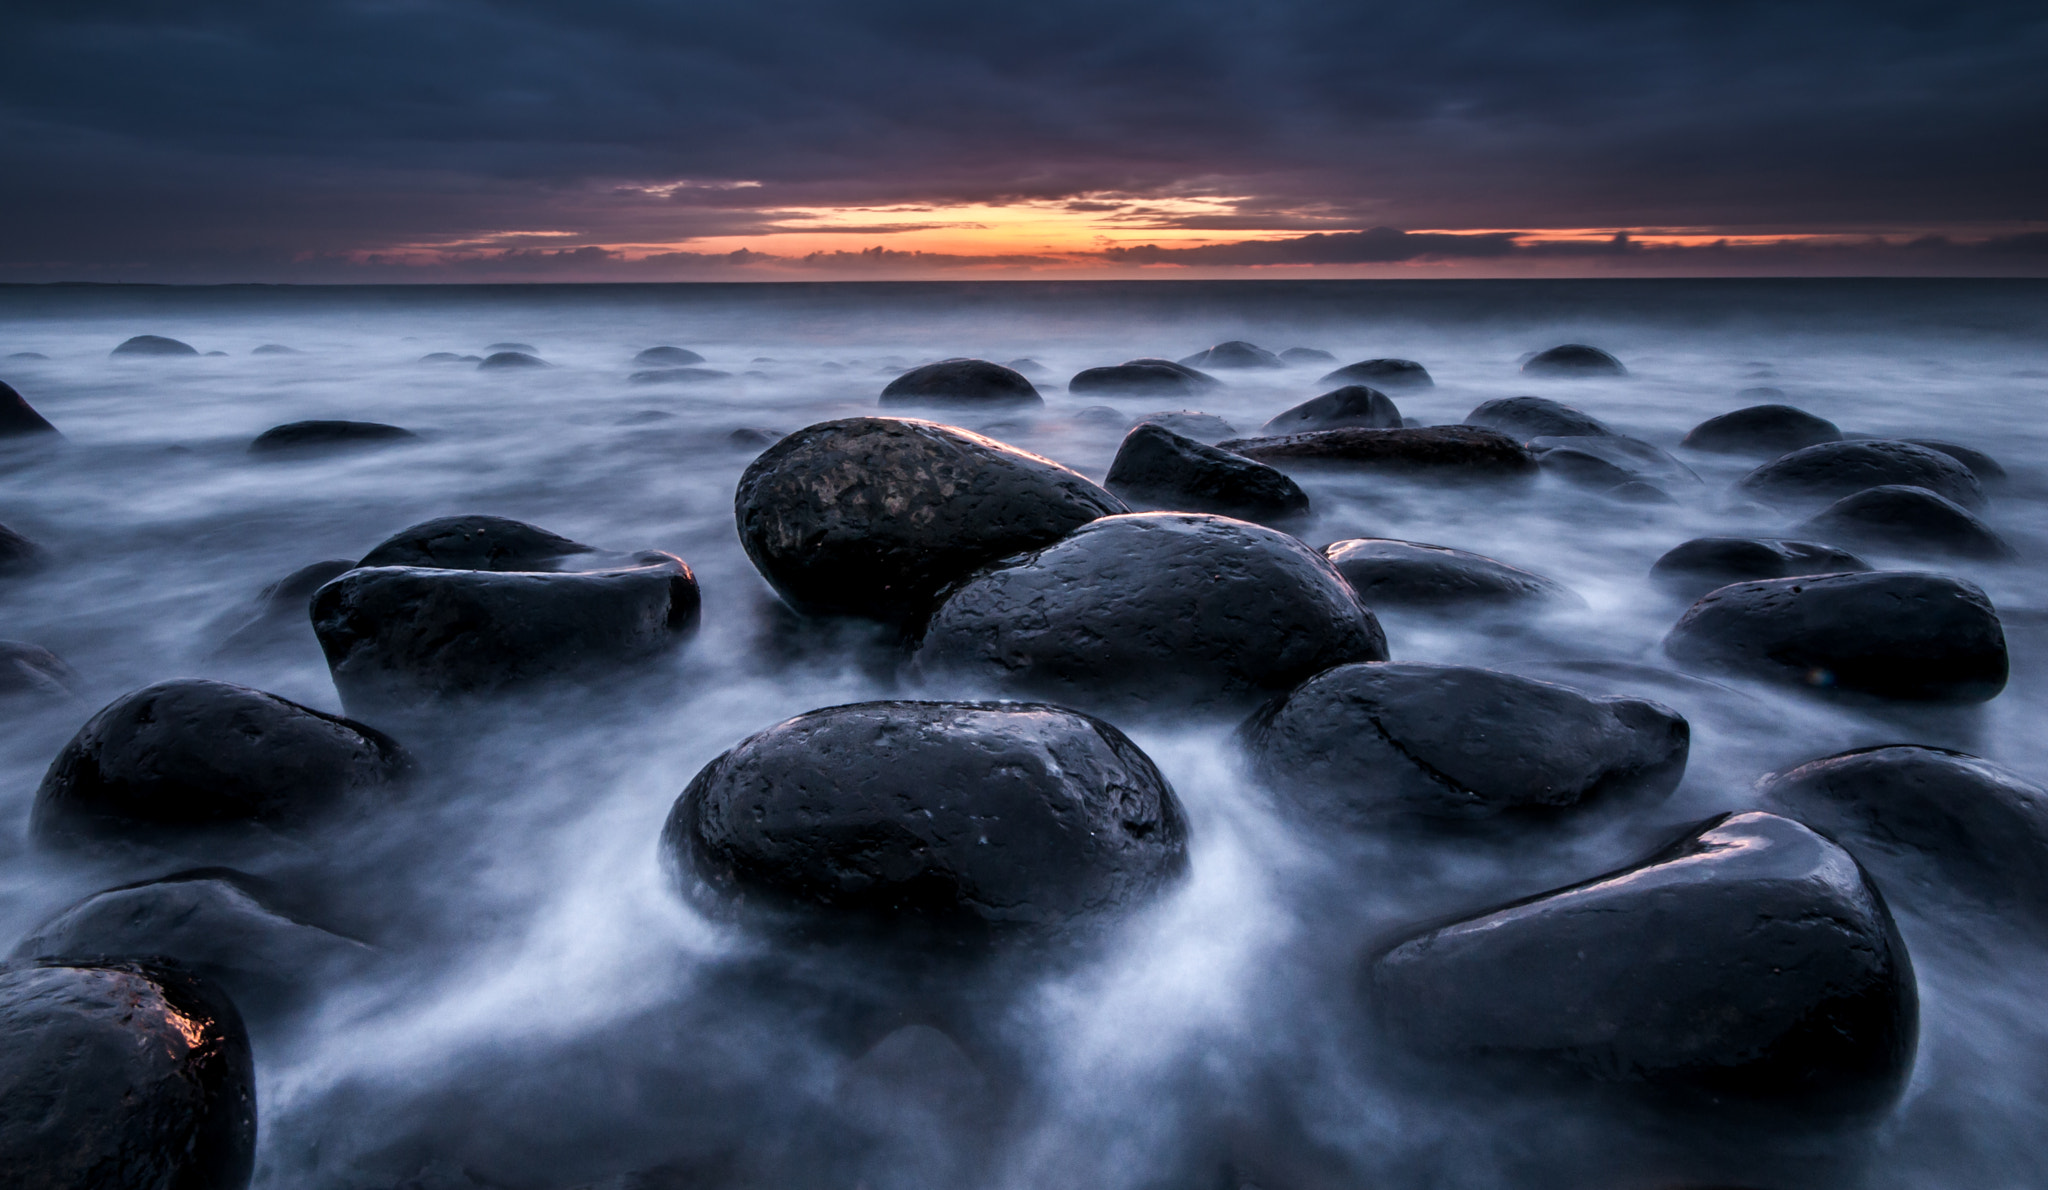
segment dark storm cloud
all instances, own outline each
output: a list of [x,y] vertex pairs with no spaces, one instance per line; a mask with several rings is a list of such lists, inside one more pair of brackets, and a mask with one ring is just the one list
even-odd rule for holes
[[1703,226],[1781,230],[2017,223],[2048,218],[2048,17],[2037,3],[1430,3],[1043,0],[1030,6],[977,6],[937,0],[719,5],[630,0],[300,0],[13,0],[0,50],[0,137],[7,179],[0,262],[179,272],[277,271],[294,259],[456,240],[504,230],[564,230],[611,245],[763,232],[789,208],[1224,193],[1247,203],[1203,226],[1319,229]]

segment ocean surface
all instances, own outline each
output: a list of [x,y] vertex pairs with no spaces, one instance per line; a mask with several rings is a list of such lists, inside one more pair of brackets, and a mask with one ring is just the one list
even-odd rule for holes
[[[1923,1019],[1915,1075],[1897,1109],[1871,1129],[1779,1140],[1764,1129],[1594,1111],[1537,1087],[1453,1095],[1401,1071],[1365,1025],[1356,966],[1373,940],[1629,864],[1694,821],[1752,804],[1752,782],[1770,770],[1865,744],[1908,742],[1958,748],[2048,781],[2048,282],[1919,281],[1264,282],[335,288],[0,287],[0,357],[0,375],[63,431],[65,443],[0,451],[0,522],[47,548],[50,566],[0,584],[0,636],[53,649],[79,673],[78,702],[13,708],[0,743],[0,949],[79,896],[157,871],[37,852],[26,836],[31,798],[52,755],[93,710],[129,689],[176,676],[231,679],[335,712],[341,708],[310,632],[257,650],[221,649],[265,585],[319,559],[354,559],[409,523],[472,511],[522,519],[606,550],[666,549],[688,560],[703,586],[702,629],[668,661],[605,686],[525,699],[428,750],[423,788],[379,820],[296,841],[291,864],[327,863],[382,957],[259,1036],[259,1187],[428,1190],[771,1186],[1077,1188],[1706,1186],[2037,1187],[2048,1183],[2048,955],[2019,928],[1954,903],[1892,902],[1918,974]],[[1419,842],[1305,830],[1238,770],[1228,722],[1120,722],[1170,778],[1192,817],[1191,878],[1084,955],[978,975],[972,1040],[906,1021],[883,1047],[840,1026],[834,1006],[876,998],[860,971],[789,955],[687,909],[658,865],[655,840],[672,801],[701,765],[751,732],[813,707],[911,693],[871,657],[790,630],[735,538],[732,491],[754,452],[729,436],[875,412],[881,387],[909,365],[950,356],[1037,360],[1044,410],[944,418],[1102,478],[1127,424],[1159,403],[1067,394],[1078,369],[1147,356],[1181,357],[1229,339],[1423,362],[1437,386],[1392,394],[1406,416],[1443,424],[1494,396],[1549,395],[1679,454],[1701,477],[1667,506],[1622,505],[1548,477],[1519,493],[1310,474],[1309,544],[1380,535],[1472,549],[1555,578],[1586,602],[1521,623],[1434,621],[1381,611],[1394,658],[1493,666],[1668,703],[1691,720],[1692,760],[1675,795],[1628,818],[1538,839]],[[1728,494],[1749,461],[1679,451],[1683,433],[1759,385],[1856,433],[1945,439],[1988,451],[2013,473],[1985,516],[2021,553],[2013,563],[1871,561],[1955,573],[1983,585],[2004,617],[2014,664],[2008,690],[1981,708],[1870,711],[1734,680],[1682,675],[1658,648],[1685,605],[1645,580],[1652,561],[1684,539],[1791,528]],[[277,462],[246,452],[266,427],[314,417],[390,422],[421,434],[413,444]],[[1326,365],[1230,373],[1198,406],[1246,433],[1316,393]],[[1519,358],[1565,341],[1603,346],[1631,370],[1611,381],[1525,379]],[[731,378],[693,385],[630,384],[634,353],[663,343],[694,349]],[[419,359],[528,343],[553,368],[495,372]],[[110,359],[115,344],[147,332],[220,356]]]

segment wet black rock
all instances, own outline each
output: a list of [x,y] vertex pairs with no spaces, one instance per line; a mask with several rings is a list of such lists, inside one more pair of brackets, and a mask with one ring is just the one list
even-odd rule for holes
[[198,351],[190,345],[177,340],[155,335],[139,335],[126,340],[112,350],[111,355],[180,356],[198,356]]
[[1402,416],[1394,402],[1379,390],[1354,382],[1286,410],[1261,427],[1261,436],[1281,436],[1297,433],[1351,427],[1375,429],[1402,428]]
[[1674,790],[1683,774],[1689,748],[1689,725],[1677,713],[1655,703],[1633,698],[1596,698],[1564,686],[1485,669],[1412,663],[1350,664],[1326,670],[1269,704],[1247,723],[1243,736],[1255,770],[1313,820],[1328,824],[1366,824],[1396,818],[1476,819],[1516,813],[1552,813],[1607,799],[1661,799]]
[[1165,410],[1141,415],[1130,424],[1152,424],[1161,426],[1177,434],[1210,445],[1238,436],[1236,429],[1223,418],[1211,414],[1189,410]]
[[1782,404],[1760,404],[1710,418],[1689,431],[1680,445],[1705,452],[1746,455],[1771,459],[1810,446],[1842,440],[1843,434],[1835,423],[1791,406]]
[[1269,369],[1286,367],[1280,358],[1271,352],[1245,341],[1228,341],[1179,360],[1181,364],[1195,368],[1224,369]]
[[989,562],[1052,542],[1097,517],[1128,511],[1121,501],[1083,476],[1040,457],[954,427],[914,419],[854,418],[814,424],[779,441],[752,462],[737,485],[735,511],[741,541],[758,570],[790,605],[812,614],[848,614],[899,622],[923,616],[939,589]]
[[1986,560],[2008,560],[2016,555],[2010,545],[1978,517],[1955,502],[1919,486],[1885,485],[1866,489],[1842,498],[1798,527],[1803,532],[1877,549],[1922,554],[1935,554]]
[[478,365],[478,370],[504,370],[542,368],[550,366],[543,360],[531,354],[518,351],[497,351],[486,356]]
[[1786,454],[1753,470],[1737,484],[1743,494],[1777,505],[1824,504],[1865,489],[1888,485],[1905,485],[1926,488],[1969,509],[1981,508],[1985,502],[1980,482],[1965,465],[1949,455],[1901,440],[1855,440],[1819,444]]
[[1109,470],[1104,485],[1134,509],[1159,509],[1214,513],[1259,522],[1283,520],[1307,513],[1310,499],[1291,479],[1276,469],[1181,435],[1150,421],[1136,427],[1126,436]]
[[1948,455],[1965,465],[1979,481],[1980,485],[1988,489],[2002,485],[2010,478],[2004,467],[1985,452],[1950,442],[1937,440],[1909,439],[1904,441]]
[[642,351],[633,356],[633,362],[644,364],[659,364],[681,366],[701,364],[705,362],[705,357],[694,351],[673,346],[655,346]]
[[1370,966],[1372,996],[1387,1033],[1414,1049],[1438,1056],[1516,1061],[1606,1082],[1650,1085],[1702,1095],[1712,1101],[1767,1104],[1805,1116],[1882,1110],[1904,1089],[1917,1046],[1918,1000],[1912,965],[1883,899],[1849,853],[1797,822],[1764,812],[1724,815],[1641,864],[1429,931],[1392,948]]
[[1173,371],[1186,377],[1200,388],[1207,389],[1222,387],[1222,381],[1213,376],[1181,362],[1157,358],[1145,357],[1125,361],[1121,366],[1128,367],[1137,366],[1160,367]]
[[68,963],[19,963],[0,968],[0,1166],[10,1187],[40,1190],[243,1190],[252,1175],[257,1126],[253,1061],[242,1019],[226,996],[191,974],[157,963],[80,961]]
[[1278,359],[1290,366],[1303,366],[1322,363],[1334,363],[1337,357],[1325,350],[1303,347],[1291,347],[1278,353]]
[[1945,576],[1910,572],[1869,572],[1745,582],[1719,588],[1694,603],[1663,642],[1666,651],[1680,662],[1827,691],[1837,690],[1889,699],[1965,703],[1984,702],[2001,692],[2008,677],[2008,657],[2002,626],[1989,600],[1978,586]]
[[748,738],[701,770],[675,804],[663,834],[663,848],[689,898],[706,910],[837,938],[854,928],[976,941],[1042,933],[1138,907],[1186,870],[1187,822],[1174,793],[1148,757],[1115,727],[1081,713],[1041,703],[899,702],[853,704],[809,712]]
[[1716,537],[1691,539],[1665,553],[1653,565],[1650,578],[1668,590],[1695,599],[1715,589],[1738,582],[1810,575],[1866,571],[1871,568],[1856,555],[1823,543],[1788,539]]
[[251,355],[298,355],[303,353],[298,350],[288,346],[279,344],[265,344],[252,349]]
[[1552,580],[1479,554],[1434,545],[1390,539],[1360,538],[1334,542],[1322,551],[1368,608],[1389,607],[1458,609],[1536,603],[1581,604],[1578,596]]
[[1533,453],[1512,438],[1497,431],[1473,426],[1441,426],[1424,428],[1372,429],[1349,428],[1221,442],[1221,447],[1273,465],[1322,465],[1433,479],[1476,481],[1518,480],[1533,477],[1539,469]]
[[444,351],[430,353],[420,358],[418,363],[481,363],[481,357],[470,355],[464,355]]
[[367,567],[419,567],[468,570],[513,571],[553,570],[568,556],[592,553],[594,548],[529,524],[497,516],[475,514],[437,518],[407,527],[373,548],[355,565]]
[[1950,902],[1957,891],[2002,911],[2015,911],[2037,924],[2048,920],[2048,791],[1993,763],[1962,753],[1921,746],[1896,745],[1856,750],[1813,761],[1768,776],[1758,784],[1758,796],[1768,808],[1794,816],[1850,846],[1903,908],[1925,908]]
[[1189,513],[1140,513],[1099,519],[1047,547],[1004,560],[953,587],[929,621],[912,664],[925,677],[1018,692],[1080,706],[1128,706],[1164,710],[1195,706],[1239,707],[1286,689],[1330,665],[1386,659],[1386,641],[1377,621],[1327,561],[1292,537],[1237,520]]
[[[1535,454],[1541,468],[1577,485],[1606,491],[1618,486],[1659,483],[1685,487],[1700,483],[1697,474],[1657,446],[1642,440],[1618,435],[1597,436],[1539,436],[1525,443]],[[1670,499],[1659,490],[1665,503]]]
[[312,595],[322,585],[355,567],[355,563],[345,559],[333,559],[312,563],[265,587],[216,651],[223,656],[256,652],[295,637],[310,642],[309,608]]
[[1089,394],[1163,396],[1194,396],[1204,387],[1183,371],[1154,364],[1139,363],[1089,368],[1075,375],[1068,384],[1068,392],[1079,395]]
[[1627,370],[1616,357],[1601,349],[1582,344],[1566,344],[1537,353],[1524,363],[1521,370],[1523,374],[1578,377],[1627,375]]
[[1523,442],[1539,437],[1591,437],[1612,435],[1616,432],[1598,419],[1575,408],[1550,399],[1533,396],[1517,396],[1486,401],[1471,411],[1464,424],[1492,428]]
[[640,385],[673,384],[699,384],[731,379],[732,373],[715,369],[683,367],[633,372],[629,377],[629,383]]
[[424,708],[471,696],[490,696],[557,679],[597,678],[666,653],[694,631],[700,614],[700,593],[690,568],[674,556],[649,551],[638,566],[568,573],[508,572],[380,566],[355,569],[319,589],[311,605],[312,620],[336,686],[351,713],[376,716]]
[[21,641],[0,640],[0,699],[25,699],[49,703],[67,702],[74,699],[79,676],[66,662],[46,648]]
[[985,360],[960,358],[942,361],[912,369],[889,383],[882,392],[880,402],[884,407],[905,405],[1036,406],[1043,404],[1042,398],[1028,379],[1012,369]]
[[302,454],[328,450],[393,444],[400,441],[417,440],[418,435],[401,427],[379,423],[338,420],[310,420],[281,425],[266,431],[252,442],[249,451],[253,454]]
[[43,844],[66,846],[97,840],[168,842],[188,832],[256,833],[292,829],[389,799],[414,766],[398,743],[371,728],[246,687],[199,679],[180,679],[149,686],[113,701],[90,719],[58,754],[37,789],[30,830]]
[[32,541],[4,525],[0,525],[0,576],[25,574],[39,569],[46,563],[47,557],[44,550]]
[[504,352],[519,353],[531,356],[538,354],[538,349],[534,345],[518,342],[498,342],[487,346],[484,350],[487,354]]
[[55,427],[44,418],[10,385],[0,381],[0,438],[57,433]]
[[1318,384],[1363,385],[1379,388],[1434,388],[1433,379],[1425,367],[1417,362],[1403,359],[1379,358],[1356,362],[1328,373],[1319,379]]

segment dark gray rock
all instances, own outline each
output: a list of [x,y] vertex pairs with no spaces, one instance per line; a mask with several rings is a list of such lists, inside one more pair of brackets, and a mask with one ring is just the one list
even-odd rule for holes
[[1271,352],[1244,341],[1227,341],[1180,360],[1180,364],[1199,369],[1273,369],[1287,366]]
[[705,357],[694,351],[673,346],[656,346],[641,351],[633,357],[633,362],[641,364],[655,364],[679,366],[697,365],[706,362]]
[[400,427],[379,423],[338,420],[311,420],[280,425],[264,432],[251,442],[250,454],[281,456],[289,454],[306,454],[329,450],[386,445],[418,439],[418,435]]
[[1379,358],[1356,362],[1328,373],[1319,379],[1318,384],[1361,385],[1377,388],[1434,388],[1433,379],[1425,367],[1417,362],[1403,359]]
[[1272,695],[1333,664],[1386,659],[1385,639],[1377,621],[1328,562],[1292,537],[1240,521],[1189,513],[1137,513],[1096,520],[1049,546],[998,562],[952,588],[928,622],[912,665],[923,676],[1038,696],[1077,706],[1129,706],[1166,711],[1188,707],[1238,707]]
[[1485,556],[1441,546],[1389,539],[1360,538],[1334,542],[1322,551],[1368,608],[1389,607],[1458,610],[1479,606],[1502,606],[1545,602],[1571,604],[1582,602],[1575,594],[1554,581]]
[[736,447],[759,450],[767,448],[788,435],[784,432],[760,427],[742,427],[734,430],[727,436],[728,443]]
[[8,354],[5,358],[10,360],[31,361],[47,361],[50,357],[40,352],[28,351],[21,351]]
[[355,567],[356,563],[341,558],[312,563],[265,587],[216,650],[218,656],[256,653],[294,638],[311,641],[308,617],[311,597],[319,587]]
[[1078,395],[1094,394],[1193,397],[1205,388],[1183,371],[1145,362],[1085,369],[1074,376],[1068,384],[1068,392]]
[[420,358],[417,362],[430,364],[451,363],[482,363],[482,357],[471,355],[465,355],[444,351],[430,353]]
[[907,405],[1038,406],[1043,404],[1042,398],[1028,379],[1012,369],[984,360],[963,358],[946,360],[912,369],[889,383],[882,392],[880,402],[883,407]]
[[850,931],[974,942],[1043,933],[1138,907],[1186,871],[1186,820],[1174,793],[1148,757],[1114,726],[1064,708],[1032,703],[874,702],[813,711],[756,734],[705,766],[678,799],[663,833],[664,850],[690,899],[708,911],[843,940]]
[[550,366],[544,360],[525,352],[507,350],[494,352],[485,357],[478,365],[479,370],[509,370],[543,368]]
[[1981,485],[1968,467],[1947,454],[1902,441],[1858,440],[1825,443],[1797,450],[1759,466],[1740,481],[1737,488],[1745,494],[1774,505],[1824,504],[1872,487],[1898,485],[1923,487],[1974,511],[1985,504]]
[[1402,428],[1402,416],[1393,401],[1380,391],[1362,384],[1352,384],[1334,390],[1291,408],[1271,419],[1260,431],[1261,436],[1281,436],[1296,433],[1351,427],[1375,429]]
[[1533,453],[1512,438],[1494,430],[1466,425],[1376,430],[1351,428],[1221,442],[1221,448],[1279,466],[1329,466],[1438,480],[1491,482],[1532,478],[1539,469]]
[[484,349],[486,354],[504,352],[520,353],[532,356],[538,354],[538,348],[530,344],[518,342],[500,342],[489,345]]
[[1189,410],[1163,410],[1140,415],[1131,424],[1151,424],[1163,427],[1177,434],[1210,445],[1239,436],[1235,428],[1223,418],[1211,414]]
[[1627,369],[1614,356],[1603,350],[1583,344],[1566,344],[1539,352],[1523,363],[1521,370],[1524,374],[1554,376],[1582,377],[1627,375]]
[[1492,428],[1523,442],[1539,437],[1593,437],[1614,435],[1615,431],[1598,419],[1575,408],[1550,399],[1533,396],[1517,396],[1486,401],[1472,410],[1464,424]]
[[1412,663],[1349,664],[1324,671],[1269,704],[1248,722],[1243,735],[1255,772],[1317,823],[1370,824],[1396,818],[1475,819],[1526,813],[1553,813],[1608,799],[1659,800],[1673,792],[1683,774],[1689,748],[1689,727],[1683,718],[1659,704],[1632,698],[1595,698],[1564,686],[1485,669]]
[[1578,485],[1602,490],[1635,483],[1660,483],[1676,485],[1699,485],[1697,474],[1654,444],[1635,438],[1616,435],[1597,436],[1539,436],[1526,442],[1543,469]]
[[1871,568],[1856,555],[1822,543],[1776,538],[1697,538],[1681,544],[1661,556],[1651,568],[1651,578],[1666,589],[1694,599],[1720,587],[1738,582],[1810,575],[1865,571]]
[[161,682],[118,698],[93,716],[58,754],[37,789],[31,820],[31,833],[44,845],[69,846],[104,840],[171,844],[184,835],[212,832],[226,836],[295,830],[336,815],[388,801],[414,764],[397,742],[369,727],[242,686],[195,678]]
[[1990,560],[2011,560],[2016,554],[2010,545],[1978,517],[1955,502],[1919,486],[1885,485],[1862,490],[1842,498],[1798,527],[1802,532],[1879,549]]
[[1802,1115],[1873,1112],[1887,1107],[1905,1087],[1917,1046],[1918,1000],[1910,960],[1882,897],[1848,853],[1797,822],[1762,812],[1723,816],[1638,865],[1429,931],[1392,948],[1371,965],[1372,997],[1386,1031],[1410,1047],[1438,1056],[1523,1062],[1601,1081],[1666,1087],[1727,1101],[1773,1105]]
[[1310,499],[1291,479],[1276,469],[1172,432],[1163,426],[1148,422],[1133,428],[1121,444],[1104,485],[1134,509],[1157,509],[1214,513],[1259,522],[1291,519],[1308,513]]
[[1122,366],[1126,367],[1141,366],[1162,367],[1184,376],[1202,389],[1222,388],[1222,381],[1198,369],[1177,361],[1148,357],[1126,360]]
[[1003,366],[1029,378],[1044,377],[1050,375],[1050,371],[1042,363],[1027,357],[1003,362]]
[[629,383],[637,385],[681,384],[700,384],[732,379],[733,373],[714,369],[687,367],[681,367],[633,372],[629,377]]
[[248,1037],[238,1012],[226,996],[190,974],[156,963],[12,963],[0,969],[0,1165],[10,1186],[30,1190],[243,1190],[252,1175],[257,1128],[254,1072]]
[[1278,352],[1278,358],[1284,363],[1290,366],[1303,366],[1322,363],[1334,363],[1337,357],[1328,351],[1304,347],[1292,347]]
[[1904,441],[1945,454],[1964,464],[1987,490],[2001,486],[2009,479],[2008,473],[2004,467],[1988,454],[1970,447],[1939,440],[1909,439]]
[[790,605],[812,614],[851,614],[898,622],[923,616],[941,587],[996,559],[1050,543],[1100,516],[1128,511],[1120,500],[1080,475],[1040,457],[954,427],[913,419],[855,418],[815,424],[782,439],[752,462],[738,484],[734,506],[742,544],[760,572]]
[[198,351],[190,345],[177,340],[155,335],[139,335],[126,340],[112,350],[111,355],[170,356],[198,356]]
[[291,347],[279,344],[265,344],[252,349],[251,355],[298,355],[303,353]]
[[1840,691],[1897,700],[1970,703],[1986,701],[2002,691],[2008,676],[2008,655],[2000,620],[1981,588],[1946,576],[1908,572],[1871,572],[1744,582],[1718,588],[1692,605],[1664,641],[1664,650],[1680,662],[1826,691]]
[[78,675],[67,663],[47,649],[27,642],[0,640],[0,699],[21,699],[47,703],[69,702],[76,698]]
[[595,552],[591,547],[529,524],[497,516],[472,514],[438,518],[407,527],[373,548],[355,565],[366,567],[415,567],[516,572],[557,569],[564,557]]
[[202,354],[209,357],[227,358],[228,352],[221,350],[211,350]]
[[0,438],[57,433],[55,427],[44,418],[10,385],[0,381]]
[[0,576],[20,575],[39,569],[47,563],[47,556],[44,550],[34,542],[11,529],[0,524]]
[[1772,458],[1813,445],[1842,440],[1843,434],[1835,423],[1785,404],[1760,404],[1717,416],[1701,423],[1688,432],[1680,445],[1705,452]]

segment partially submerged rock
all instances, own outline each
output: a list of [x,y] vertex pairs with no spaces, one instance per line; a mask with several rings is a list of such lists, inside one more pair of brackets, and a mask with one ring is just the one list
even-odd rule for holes
[[1363,385],[1378,388],[1428,388],[1434,386],[1433,378],[1423,365],[1411,360],[1387,358],[1378,358],[1360,361],[1332,371],[1319,379],[1318,384]]
[[1042,398],[1028,379],[1014,370],[989,361],[962,358],[942,361],[912,369],[893,380],[882,392],[880,402],[883,407],[906,405],[1038,406],[1043,404]]
[[1798,527],[1803,532],[1866,546],[1911,553],[1945,555],[1985,560],[2008,560],[2016,556],[2013,548],[1981,519],[1957,503],[1927,489],[1905,485],[1881,485],[1843,497]]
[[1290,366],[1302,366],[1319,363],[1334,363],[1337,357],[1325,350],[1305,347],[1291,347],[1278,352],[1278,358],[1284,363]]
[[1691,539],[1665,553],[1652,565],[1651,578],[1666,589],[1694,598],[1735,582],[1870,570],[1868,564],[1852,553],[1818,542],[1776,538],[1715,537]]
[[1245,341],[1228,341],[1179,360],[1181,364],[1195,368],[1222,369],[1264,369],[1281,368],[1287,366],[1273,353]]
[[1150,421],[1131,430],[1122,443],[1105,480],[1105,486],[1133,508],[1215,513],[1258,522],[1287,519],[1307,513],[1310,499],[1291,479],[1277,469],[1183,436]]
[[1539,436],[1525,443],[1535,453],[1540,467],[1578,485],[1606,491],[1620,485],[1640,483],[1693,486],[1701,483],[1696,473],[1655,445],[1636,438],[1617,435]]
[[1627,375],[1627,370],[1616,357],[1601,349],[1583,344],[1565,344],[1539,352],[1524,363],[1521,370],[1524,374],[1535,375],[1584,377]]
[[29,700],[47,703],[67,702],[76,698],[77,674],[68,664],[50,650],[27,642],[0,640],[0,698]]
[[1376,429],[1400,428],[1403,424],[1401,413],[1392,400],[1380,391],[1362,384],[1351,384],[1324,394],[1287,410],[1270,420],[1260,431],[1261,436],[1282,436],[1297,433],[1352,427]]
[[529,524],[491,515],[471,514],[437,518],[407,527],[373,548],[355,565],[367,567],[405,566],[450,569],[505,571],[553,570],[567,557],[595,552],[592,547]]
[[115,355],[162,356],[197,356],[199,351],[184,342],[161,336],[144,334],[132,337],[114,348],[110,354]]
[[1533,477],[1539,469],[1533,453],[1512,438],[1493,430],[1469,426],[1442,426],[1421,428],[1379,429],[1346,428],[1261,438],[1228,440],[1219,444],[1222,448],[1274,465],[1326,465],[1399,475],[1461,481],[1519,480]]
[[0,438],[7,438],[58,433],[55,427],[34,409],[19,392],[4,382],[0,382]]
[[1322,551],[1368,607],[1383,606],[1447,610],[1535,603],[1573,604],[1583,602],[1566,588],[1548,578],[1475,553],[1429,544],[1389,539],[1359,538],[1334,542]]
[[1904,439],[1914,445],[1921,446],[1947,455],[1964,464],[1987,490],[2003,485],[2009,478],[2007,470],[1991,456],[1980,450],[1947,441],[1920,439]]
[[1891,485],[1921,486],[1973,511],[1986,503],[1979,480],[1967,467],[1948,454],[1906,442],[1887,440],[1853,440],[1813,445],[1782,456],[1753,470],[1737,484],[1743,493],[1770,504],[1790,506],[1825,504],[1869,488]]
[[629,383],[640,385],[679,384],[700,384],[732,379],[733,373],[714,369],[690,367],[676,367],[632,372],[629,377]]
[[1079,395],[1095,394],[1193,397],[1204,387],[1186,373],[1192,369],[1177,369],[1150,363],[1128,363],[1120,365],[1089,368],[1077,373],[1068,383],[1068,392]]
[[250,444],[249,453],[260,455],[306,454],[327,450],[385,445],[418,439],[418,435],[401,427],[381,423],[340,420],[310,420],[284,424],[265,431]]
[[1222,441],[1238,437],[1238,432],[1229,422],[1215,415],[1192,410],[1161,410],[1141,415],[1131,424],[1151,424],[1160,426],[1182,436],[1212,446]]
[[1614,435],[1615,431],[1598,419],[1578,409],[1547,398],[1531,396],[1490,399],[1474,408],[1465,420],[1465,424],[1497,430],[1521,442],[1540,437],[1589,437]]
[[1772,458],[1813,445],[1841,440],[1843,435],[1835,423],[1785,404],[1760,404],[1713,417],[1692,428],[1680,445],[1705,452],[1745,455]]
[[633,357],[633,363],[666,365],[680,367],[705,363],[705,357],[694,351],[674,346],[655,346],[641,351]]
[[32,540],[0,524],[0,576],[10,576],[30,573],[43,567],[49,558],[46,552]]
[[513,350],[494,350],[481,360],[478,366],[478,370],[512,370],[543,368],[551,366],[543,360],[527,351]]

